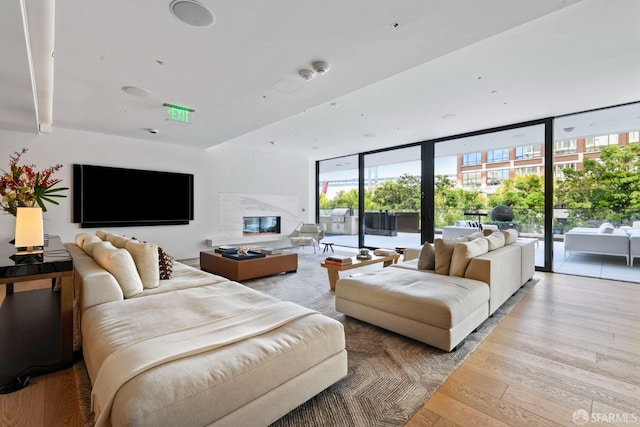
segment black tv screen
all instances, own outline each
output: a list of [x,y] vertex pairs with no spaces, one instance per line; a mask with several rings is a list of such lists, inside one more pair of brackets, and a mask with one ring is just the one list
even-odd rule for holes
[[109,227],[188,224],[193,218],[193,186],[194,176],[190,174],[75,164],[73,168],[73,223],[80,223],[80,227]]

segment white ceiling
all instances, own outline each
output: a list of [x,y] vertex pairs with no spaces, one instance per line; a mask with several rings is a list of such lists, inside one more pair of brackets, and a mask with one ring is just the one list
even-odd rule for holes
[[[199,0],[215,14],[216,22],[208,27],[193,27],[177,20],[169,11],[170,0],[117,0],[94,2],[83,0],[7,0],[0,2],[0,47],[4,57],[0,67],[0,128],[28,132],[66,127],[205,149],[224,143],[248,149],[285,150],[317,160],[524,121],[640,100],[640,24],[640,2],[633,0],[407,0],[243,1]],[[163,102],[195,108],[192,124],[166,121]],[[297,73],[317,59],[328,61],[330,72],[305,82]],[[135,97],[120,90],[125,86],[135,86],[152,92],[148,97]]]

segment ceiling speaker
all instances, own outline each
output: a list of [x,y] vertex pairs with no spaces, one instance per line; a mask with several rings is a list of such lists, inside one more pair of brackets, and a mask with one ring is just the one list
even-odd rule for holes
[[171,2],[170,7],[171,13],[183,22],[189,25],[200,27],[210,26],[214,23],[215,18],[212,12],[200,3],[194,0],[175,0]]

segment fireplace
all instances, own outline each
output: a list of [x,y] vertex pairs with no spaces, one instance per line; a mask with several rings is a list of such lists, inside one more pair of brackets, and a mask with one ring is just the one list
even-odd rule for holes
[[274,234],[281,234],[281,216],[253,216],[251,217],[243,217],[243,235]]

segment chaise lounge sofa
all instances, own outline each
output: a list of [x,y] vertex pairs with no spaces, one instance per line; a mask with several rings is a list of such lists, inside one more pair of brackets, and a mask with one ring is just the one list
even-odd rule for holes
[[109,233],[99,232],[101,238],[82,233],[66,246],[73,258],[78,311],[81,333],[79,341],[92,385],[92,402],[97,426],[259,426],[268,425],[346,375],[347,363],[343,326],[335,320],[295,304],[281,301],[219,276],[213,275],[174,261],[170,278],[160,279],[169,272],[159,268],[161,259],[168,260],[154,244],[142,243]]
[[335,309],[347,315],[448,351],[454,350],[467,336],[499,308],[503,303],[532,277],[535,270],[534,239],[519,239],[515,230],[496,231],[485,237],[482,232],[452,240],[436,239],[433,245],[427,242],[422,248],[406,249],[404,262],[391,266],[373,274],[340,279],[336,285]]

